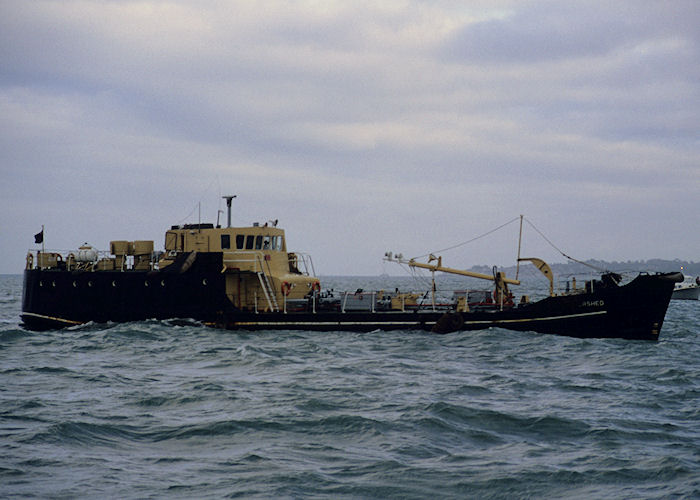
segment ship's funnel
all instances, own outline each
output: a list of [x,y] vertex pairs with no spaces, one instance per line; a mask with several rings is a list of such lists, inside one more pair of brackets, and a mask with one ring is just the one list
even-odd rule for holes
[[226,200],[227,206],[227,227],[231,228],[231,213],[232,199],[237,197],[237,195],[231,195],[229,196],[223,196],[222,198]]

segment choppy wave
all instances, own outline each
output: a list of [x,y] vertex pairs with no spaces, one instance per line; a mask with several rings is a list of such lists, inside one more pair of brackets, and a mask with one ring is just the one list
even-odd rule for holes
[[700,497],[700,368],[698,364],[700,304],[672,302],[659,343],[573,339],[495,329],[442,336],[414,332],[364,333],[330,332],[234,332],[209,329],[190,321],[149,321],[120,324],[89,324],[60,331],[28,332],[17,325],[20,295],[17,284],[4,284],[16,301],[0,305],[0,344],[2,388],[0,392],[0,474],[5,498],[142,498],[146,497],[235,498],[687,498]]

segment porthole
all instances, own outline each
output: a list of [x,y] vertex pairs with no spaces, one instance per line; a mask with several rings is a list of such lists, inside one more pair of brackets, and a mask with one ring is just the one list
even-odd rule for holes
[[205,277],[202,281],[202,285],[205,286],[207,286],[208,283],[206,278]]
[[54,281],[52,281],[52,287],[56,288],[54,287],[56,287],[56,282]]
[[40,281],[39,284],[40,287],[43,287],[44,286],[43,281]]
[[161,287],[165,287],[165,281],[163,280],[161,280],[160,285],[161,283]]
[[117,287],[116,281],[112,281],[112,287],[116,287],[115,288]]
[[147,281],[145,281],[144,284],[145,287],[148,287],[149,286],[149,282]]
[[88,287],[92,287],[93,286],[93,282],[92,281],[88,281]]
[[74,281],[73,280],[72,285],[74,288],[77,288],[77,283],[78,282]]

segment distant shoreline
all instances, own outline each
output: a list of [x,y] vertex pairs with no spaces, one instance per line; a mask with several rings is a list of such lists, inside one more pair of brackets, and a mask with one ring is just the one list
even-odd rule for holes
[[[618,272],[670,272],[679,271],[688,276],[700,276],[700,262],[685,261],[676,259],[668,260],[655,258],[641,261],[604,261],[591,259],[583,262],[597,268]],[[578,274],[583,274],[595,272],[595,270],[582,264],[574,262],[567,263],[550,263],[550,267],[557,275]],[[481,265],[474,265],[469,270],[490,274],[493,266]],[[377,275],[357,274],[344,275],[328,273],[319,275],[322,276],[373,276]],[[514,274],[516,266],[512,265],[507,267],[498,266],[508,274]],[[0,277],[22,276],[23,272],[18,273],[0,273]],[[522,263],[521,267],[528,266],[528,263]],[[400,273],[394,276],[402,276]]]
[[[638,261],[606,261],[590,259],[582,262],[596,268],[608,271],[621,272],[674,272],[679,271],[688,276],[695,276],[700,275],[700,262],[683,261],[678,259],[668,260],[655,258],[653,259]],[[555,273],[559,275],[574,274],[582,274],[595,272],[595,270],[583,264],[575,262],[569,262],[567,263],[550,263],[550,266]],[[491,266],[473,266],[472,270],[490,271]],[[517,266],[510,266],[503,269],[507,272],[512,274],[515,270]],[[520,267],[529,265],[524,262]]]

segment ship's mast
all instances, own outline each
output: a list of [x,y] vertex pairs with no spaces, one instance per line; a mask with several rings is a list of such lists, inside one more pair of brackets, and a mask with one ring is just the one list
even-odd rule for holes
[[520,263],[522,235],[523,219],[524,216],[521,213],[520,218],[520,227],[519,231],[518,250],[517,258],[516,271],[516,279],[520,278],[519,277],[519,269]]

